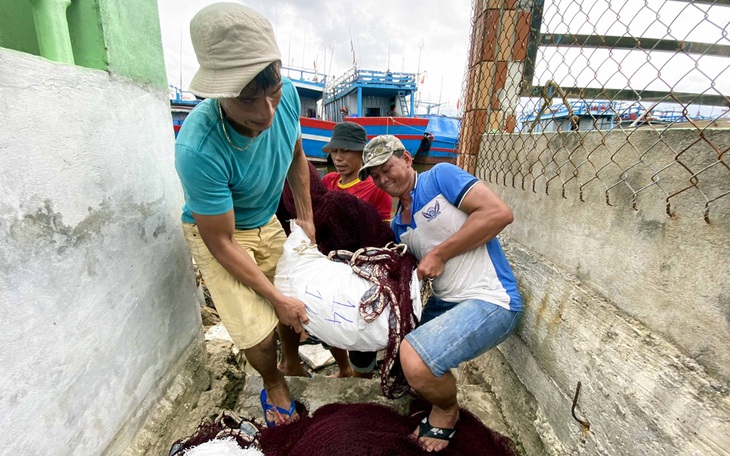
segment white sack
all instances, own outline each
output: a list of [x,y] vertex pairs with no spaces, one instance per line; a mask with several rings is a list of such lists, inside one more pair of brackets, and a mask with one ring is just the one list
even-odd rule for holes
[[[348,264],[331,261],[313,246],[299,225],[291,220],[291,233],[284,245],[284,251],[278,263],[274,284],[284,295],[301,300],[306,306],[309,323],[304,326],[307,332],[333,347],[359,351],[375,351],[383,349],[387,346],[389,329],[388,322],[390,308],[386,307],[381,315],[370,323],[365,322],[359,313],[358,309],[361,297],[373,284],[355,274]],[[420,319],[421,311],[420,288],[415,270],[411,282],[411,294],[415,318]]]
[[228,438],[224,439],[215,439],[191,448],[184,452],[184,456],[263,456],[264,454],[260,450],[252,448],[246,449],[241,448],[233,438]]

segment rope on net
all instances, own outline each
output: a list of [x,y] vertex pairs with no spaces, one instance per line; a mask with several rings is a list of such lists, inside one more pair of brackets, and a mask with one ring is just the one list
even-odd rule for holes
[[356,274],[373,284],[362,296],[359,307],[360,316],[368,323],[379,317],[386,308],[390,308],[388,341],[385,358],[381,373],[381,388],[385,396],[391,399],[397,398],[408,392],[409,387],[401,368],[398,355],[401,342],[406,335],[416,328],[417,322],[413,310],[410,289],[413,269],[416,265],[416,259],[408,253],[405,245],[392,242],[381,248],[365,247],[353,252],[342,250],[333,251],[327,256],[330,260],[348,264]]

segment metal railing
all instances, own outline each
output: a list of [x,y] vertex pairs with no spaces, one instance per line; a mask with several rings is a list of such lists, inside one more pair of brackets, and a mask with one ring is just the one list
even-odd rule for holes
[[383,71],[367,70],[353,67],[328,85],[326,89],[325,102],[349,92],[356,85],[377,87],[398,88],[403,90],[416,91],[416,75],[412,73],[406,73]]

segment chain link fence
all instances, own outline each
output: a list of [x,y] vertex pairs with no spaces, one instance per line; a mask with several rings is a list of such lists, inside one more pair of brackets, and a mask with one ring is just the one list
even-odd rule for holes
[[714,213],[727,215],[730,204],[730,154],[730,36],[730,0],[700,1],[628,0],[475,0],[473,4],[471,45],[465,86],[459,164],[491,183],[567,197],[577,196],[581,201],[604,200],[608,205],[628,202],[637,211],[648,205],[661,204],[671,217],[679,210],[697,214],[710,224]]

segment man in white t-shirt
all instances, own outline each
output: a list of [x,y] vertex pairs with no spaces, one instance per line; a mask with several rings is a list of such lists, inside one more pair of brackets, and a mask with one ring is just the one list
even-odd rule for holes
[[432,404],[432,408],[414,433],[427,451],[441,451],[454,436],[459,415],[455,379],[450,370],[498,345],[513,332],[521,316],[522,304],[513,273],[495,236],[514,220],[512,212],[502,200],[477,178],[455,166],[443,163],[419,175],[412,167],[412,157],[397,137],[390,135],[382,135],[373,139],[364,147],[362,167],[358,175],[362,181],[370,175],[378,187],[399,200],[398,208],[391,224],[397,241],[406,244],[409,251],[420,261],[417,272],[420,279],[432,280],[433,295],[425,306],[419,327],[407,335],[401,346],[400,357],[403,370],[410,386]]

